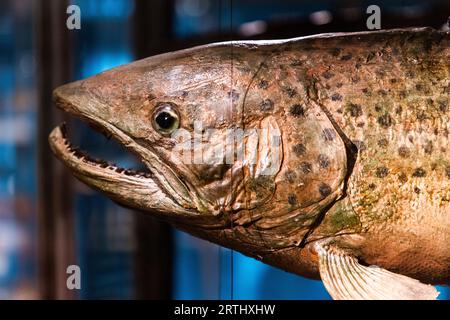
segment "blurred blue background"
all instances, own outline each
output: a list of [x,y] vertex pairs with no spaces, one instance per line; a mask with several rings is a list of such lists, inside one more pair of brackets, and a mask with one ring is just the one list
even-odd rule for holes
[[[35,7],[40,1],[25,0],[21,1],[3,0],[0,6],[0,299],[41,298],[38,284],[39,264],[37,209],[37,123],[38,115],[36,62]],[[163,52],[196,44],[231,38],[285,37],[318,32],[333,21],[340,22],[333,28],[352,30],[364,14],[365,1],[352,1],[350,6],[340,8],[334,1],[234,1],[231,20],[231,2],[214,0],[173,0],[164,6],[169,18],[163,33],[171,42],[157,50]],[[330,299],[321,282],[307,279],[281,271],[239,254],[177,231],[169,231],[173,240],[167,253],[171,255],[170,281],[170,298],[181,299]],[[137,294],[136,287],[140,280],[136,265],[143,262],[136,258],[140,240],[136,235],[137,214],[118,206],[98,193],[75,181],[71,181],[74,187],[73,206],[75,259],[83,271],[83,287],[74,297],[83,299],[106,298],[125,299],[147,297]],[[131,0],[79,0],[70,2],[80,7],[82,16],[82,29],[71,32],[72,80],[81,79],[140,57],[136,53],[134,17],[138,14],[138,2]],[[127,167],[134,161],[114,143],[92,133],[80,123],[74,138],[83,148]],[[410,1],[377,1],[392,13],[419,24],[425,19],[421,15],[431,12],[434,2]],[[145,41],[147,32],[151,38],[152,30],[139,30],[138,41]],[[448,288],[441,288],[441,299],[450,299]],[[321,12],[325,20],[315,19],[314,12]],[[149,10],[159,10],[157,5],[146,5]]]

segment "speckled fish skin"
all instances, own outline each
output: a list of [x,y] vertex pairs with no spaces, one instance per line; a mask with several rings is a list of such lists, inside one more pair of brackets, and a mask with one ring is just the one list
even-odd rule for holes
[[[65,151],[58,130],[51,133],[50,142],[56,155],[66,163],[78,178],[124,205],[148,211],[187,232],[241,252],[275,266],[307,277],[318,278],[318,257],[313,245],[316,241],[326,239],[368,265],[372,264],[432,284],[450,284],[450,153],[447,146],[449,141],[450,37],[447,33],[426,28],[345,34],[328,34],[284,41],[220,43],[144,59],[59,88],[55,92],[55,100],[61,108],[101,127],[139,156],[154,173],[154,177],[135,187],[138,182],[103,172],[101,168],[89,167],[73,158]],[[194,121],[201,121],[204,127],[217,129],[270,127],[281,134],[281,164],[274,175],[258,175],[244,163],[213,165],[188,164],[176,166],[168,161],[174,142],[155,131],[150,119],[159,102],[170,102],[177,108],[182,128],[194,132]],[[259,157],[275,151],[262,144]],[[259,158],[256,167],[264,162]]]
[[426,29],[416,34],[395,33],[390,36],[380,34],[370,41],[359,42],[357,36],[350,39],[347,47],[339,45],[339,38],[335,46],[342,49],[337,56],[340,61],[334,61],[332,57],[311,55],[312,61],[320,61],[315,72],[318,78],[317,94],[318,100],[329,112],[341,130],[358,148],[357,158],[348,182],[347,197],[330,210],[322,225],[317,231],[316,236],[335,231],[337,226],[341,228],[339,234],[358,230],[362,236],[358,239],[347,237],[337,240],[341,246],[349,248],[366,262],[430,283],[450,283],[450,158],[449,143],[450,117],[449,104],[450,82],[450,38],[448,33],[439,33]]

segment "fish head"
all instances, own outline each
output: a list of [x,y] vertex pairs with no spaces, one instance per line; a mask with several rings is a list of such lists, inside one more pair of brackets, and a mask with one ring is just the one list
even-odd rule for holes
[[[155,56],[112,69],[86,79],[64,85],[54,90],[54,101],[59,108],[87,122],[123,145],[140,159],[148,169],[146,173],[127,170],[110,165],[102,161],[98,162],[78,152],[70,144],[63,129],[59,126],[52,131],[49,141],[54,154],[84,183],[105,193],[114,200],[128,207],[151,211],[163,218],[170,220],[183,220],[183,223],[194,224],[220,225],[224,223],[223,214],[233,200],[233,175],[238,175],[243,164],[226,163],[225,153],[218,156],[217,147],[225,148],[227,131],[239,125],[239,106],[243,104],[248,87],[263,58],[259,52],[252,57],[251,48],[219,44],[209,46]],[[242,60],[238,57],[242,51],[250,52],[250,59]]]

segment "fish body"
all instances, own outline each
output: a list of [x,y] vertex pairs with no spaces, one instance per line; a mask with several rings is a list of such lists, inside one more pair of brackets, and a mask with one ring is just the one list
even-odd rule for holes
[[239,251],[269,264],[303,276],[322,279],[334,298],[434,298],[437,292],[426,284],[450,284],[450,154],[449,150],[450,34],[427,28],[321,35],[288,40],[235,42],[213,44],[147,58],[56,89],[54,95],[58,106],[107,132],[139,157],[151,173],[135,173],[77,155],[60,128],[56,128],[49,137],[54,154],[65,163],[80,180],[105,193],[119,203],[146,211],[191,234]]

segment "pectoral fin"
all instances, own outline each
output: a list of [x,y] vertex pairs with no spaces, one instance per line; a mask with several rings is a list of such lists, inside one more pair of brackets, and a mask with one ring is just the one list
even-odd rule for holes
[[360,264],[356,258],[338,249],[328,247],[317,243],[315,247],[318,252],[320,275],[325,286],[333,299],[340,300],[435,300],[440,293],[433,286],[424,284],[417,280],[391,272],[382,268],[374,266],[367,267]]

